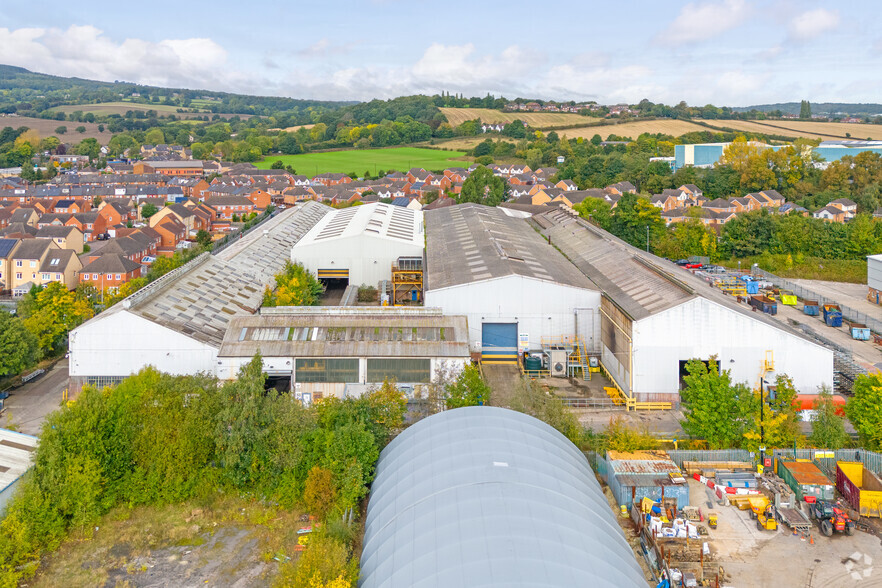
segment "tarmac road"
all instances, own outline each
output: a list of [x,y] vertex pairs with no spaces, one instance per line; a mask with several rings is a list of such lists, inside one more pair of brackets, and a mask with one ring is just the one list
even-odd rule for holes
[[43,422],[47,416],[61,406],[63,390],[68,386],[68,359],[62,359],[49,371],[35,380],[15,389],[10,391],[10,396],[5,402],[5,410],[0,420],[0,427],[14,426],[18,432],[38,436]]

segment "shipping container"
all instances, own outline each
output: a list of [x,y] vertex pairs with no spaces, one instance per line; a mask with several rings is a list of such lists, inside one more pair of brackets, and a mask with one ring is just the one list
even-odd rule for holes
[[868,341],[870,338],[870,329],[866,325],[858,323],[852,323],[850,326],[851,334],[852,338],[857,340]]
[[631,453],[610,451],[607,455],[608,467],[608,484],[618,505],[625,505],[629,508],[634,501],[638,503],[645,497],[654,501],[667,500],[676,500],[678,508],[689,504],[689,483],[676,483],[672,477],[682,478],[680,470],[664,452],[635,452]]
[[[798,394],[794,403],[796,405],[797,411],[807,411],[814,410],[816,402],[818,398],[818,394]],[[844,409],[847,402],[846,398],[841,395],[832,395],[831,400],[835,408],[836,415],[844,416]]]
[[803,305],[804,303],[803,310],[804,314],[811,316],[817,316],[820,314],[819,305],[818,301],[812,300],[804,300]]
[[832,483],[813,463],[808,462],[779,460],[777,464],[777,473],[794,492],[799,500],[834,500],[834,487]]
[[766,314],[775,315],[777,314],[777,303],[773,300],[765,296],[751,296],[749,300],[750,305]]
[[882,482],[877,475],[869,470],[860,462],[847,462],[841,461],[837,463],[836,480],[836,487],[853,509],[859,512],[861,516],[882,517]]

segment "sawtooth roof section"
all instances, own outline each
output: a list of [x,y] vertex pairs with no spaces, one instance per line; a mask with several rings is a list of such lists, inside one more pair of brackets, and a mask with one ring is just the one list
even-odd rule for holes
[[285,308],[279,308],[277,313],[233,318],[220,349],[219,357],[252,357],[258,350],[265,357],[421,357],[469,358],[468,331],[465,316],[442,316],[440,312],[402,313],[394,309],[373,308],[369,311],[352,313],[352,308],[340,308],[333,314],[299,313],[284,314]]
[[291,247],[320,219],[332,209],[312,201],[301,206],[284,211],[217,255],[204,254],[178,270],[164,276],[100,315],[96,319],[117,307],[128,310],[149,320],[200,341],[219,348],[230,320],[234,317],[254,314],[260,306],[264,291],[289,258]]
[[416,423],[391,442],[381,453],[368,504],[359,588],[427,588],[461,586],[501,587],[646,586],[646,580],[584,455],[557,430],[530,416],[497,407],[479,406],[444,411]]
[[573,268],[564,256],[550,245],[523,219],[513,218],[500,209],[476,204],[462,204],[426,212],[427,252],[426,290],[433,290],[513,275],[521,276],[581,288],[596,290],[592,283]]

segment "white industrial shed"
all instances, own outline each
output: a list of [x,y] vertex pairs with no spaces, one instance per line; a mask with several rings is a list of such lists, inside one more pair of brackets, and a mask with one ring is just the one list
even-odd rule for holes
[[647,582],[584,455],[558,431],[531,416],[500,408],[481,406],[449,410],[420,421],[400,434],[381,453],[368,504],[359,586],[363,588],[534,587],[612,586],[625,588],[647,586]]
[[439,374],[454,377],[470,360],[465,316],[442,316],[440,309],[416,307],[282,307],[262,309],[259,315],[233,318],[218,354],[218,376],[222,379],[235,379],[239,369],[259,352],[263,359],[264,370],[279,390],[293,390],[307,402],[331,396],[339,397],[359,396],[367,389],[388,379],[393,380],[403,389],[411,393],[438,378]]
[[868,300],[873,303],[882,305],[882,254],[868,256]]
[[215,255],[205,253],[184,266],[169,273],[73,330],[69,336],[70,359],[70,385],[73,392],[86,383],[101,386],[115,383],[149,365],[171,374],[216,373],[218,351],[232,317],[252,315],[258,310],[264,291],[289,258],[291,248],[314,224],[331,211],[329,207],[310,201],[299,207],[282,212],[242,239]]
[[537,233],[525,220],[514,218],[501,209],[474,204],[464,204],[426,212],[427,255],[425,281],[425,306],[441,307],[446,314],[467,315],[472,351],[481,352],[485,361],[516,361],[518,348],[539,349],[546,338],[579,336],[588,351],[596,349],[599,338],[600,291]]
[[679,402],[680,383],[686,361],[717,356],[721,369],[730,370],[733,380],[756,385],[767,352],[772,352],[777,373],[787,374],[801,393],[814,394],[823,386],[833,389],[833,351],[806,338],[786,325],[736,302],[734,298],[667,261],[633,247],[608,233],[564,211],[554,211],[534,217],[534,221],[560,250],[604,292],[601,310],[601,362],[622,390],[640,401]]
[[400,257],[422,258],[424,249],[423,212],[382,203],[373,203],[333,211],[320,221],[292,248],[291,258],[322,279],[339,279],[355,285],[363,284],[376,286],[381,280],[392,280],[392,267]]

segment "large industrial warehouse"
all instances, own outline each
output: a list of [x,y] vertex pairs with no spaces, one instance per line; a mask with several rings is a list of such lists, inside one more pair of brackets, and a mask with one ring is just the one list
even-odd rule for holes
[[258,311],[265,288],[272,283],[274,275],[280,271],[294,244],[332,209],[320,204],[309,202],[300,207],[284,211],[241,240],[216,255],[205,254],[155,281],[118,304],[94,317],[70,333],[70,366],[71,390],[77,390],[85,383],[102,386],[115,383],[149,365],[172,374],[216,373],[217,355],[230,321],[233,317],[251,315]]
[[579,336],[587,349],[596,349],[599,335],[597,318],[600,306],[600,291],[523,220],[507,215],[504,210],[475,204],[467,204],[433,210],[426,213],[426,248],[425,302],[427,306],[440,307],[446,314],[467,315],[472,351],[481,352],[484,361],[515,362],[519,349],[541,347],[544,338]]
[[322,280],[339,280],[344,285],[376,285],[382,280],[392,280],[392,268],[401,257],[422,259],[424,246],[423,223],[423,212],[382,203],[373,203],[337,210],[332,210],[298,241],[291,253],[291,259],[301,264]]
[[557,430],[533,417],[505,409],[480,406],[442,412],[416,423],[397,436],[381,453],[368,504],[359,581],[360,588],[426,588],[462,586],[500,587],[647,586],[646,580],[585,456]]
[[239,369],[258,352],[262,354],[265,373],[280,384],[280,389],[292,389],[307,402],[329,396],[341,397],[358,396],[371,386],[390,379],[409,392],[433,380],[437,373],[456,373],[470,360],[465,316],[442,316],[438,309],[423,308],[339,307],[282,307],[263,309],[258,315],[233,318],[218,354],[218,376],[223,379],[234,379]]
[[787,374],[801,393],[816,394],[822,384],[833,389],[833,352],[778,322],[737,303],[733,298],[667,261],[639,250],[566,211],[558,210],[534,217],[534,221],[572,263],[604,292],[601,308],[601,362],[622,391],[640,401],[678,402],[680,385],[686,360],[695,359],[707,360],[716,355],[722,369],[730,370],[733,380],[756,385],[766,353],[771,351],[777,372]]

